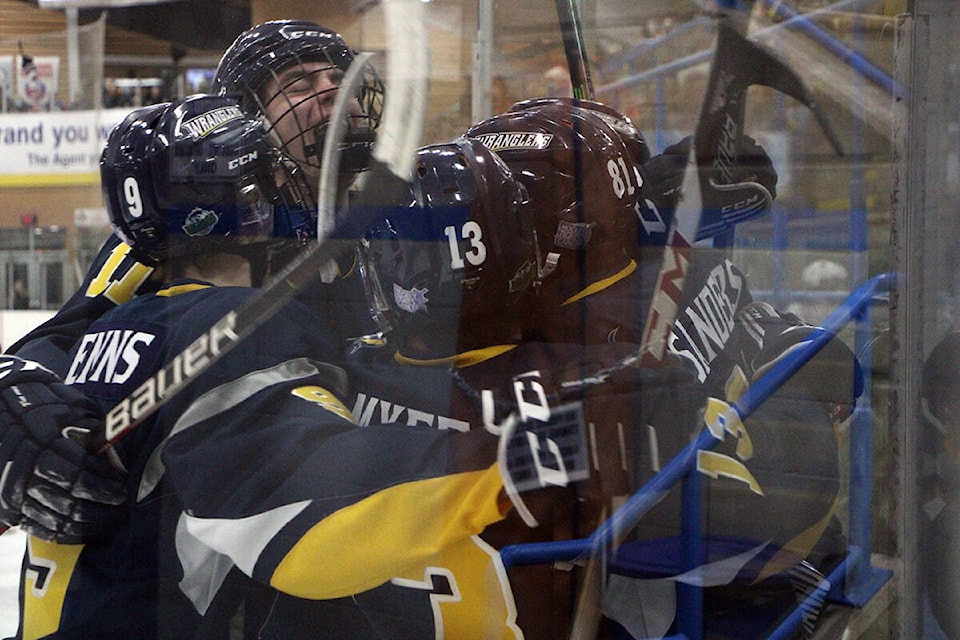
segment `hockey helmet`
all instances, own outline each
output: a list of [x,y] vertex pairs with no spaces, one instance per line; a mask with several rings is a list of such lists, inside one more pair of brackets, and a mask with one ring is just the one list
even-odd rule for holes
[[137,260],[154,266],[163,260],[197,250],[205,244],[244,255],[265,249],[255,245],[280,238],[303,240],[316,233],[315,204],[301,175],[279,161],[276,150],[269,142],[261,120],[245,116],[234,99],[222,96],[196,95],[175,102],[149,106],[132,112],[112,130],[100,161],[102,187],[112,225],[120,237],[130,245]]
[[586,109],[594,112],[619,134],[625,145],[631,150],[633,159],[642,164],[651,158],[651,152],[649,146],[640,131],[629,117],[604,103],[567,97],[543,97],[521,101],[514,104],[507,110],[513,112],[524,111],[540,107],[553,107],[570,109],[575,108]]
[[[635,238],[637,224],[635,211],[640,183],[636,145],[627,145],[621,136],[597,110],[584,107],[581,101],[550,99],[517,104],[513,110],[486,120],[470,128],[466,135],[479,139],[505,161],[517,179],[527,187],[535,214],[535,224],[541,249],[545,252],[544,282],[566,282],[570,276],[591,278],[605,277],[624,266],[628,259],[625,244]],[[558,277],[549,277],[554,269]]]
[[[319,168],[331,108],[341,79],[355,57],[339,34],[312,22],[297,20],[266,21],[242,33],[224,53],[216,70],[212,88],[214,93],[236,95],[247,113],[267,116],[284,155],[309,167]],[[383,108],[383,83],[372,66],[367,64],[357,96],[357,108],[349,114],[349,131],[345,144],[341,146],[340,173],[361,171],[367,167],[374,140],[374,132],[379,124]],[[320,81],[323,73],[328,80]]]
[[529,306],[521,302],[532,293],[537,271],[535,234],[524,188],[512,176],[505,164],[478,141],[460,138],[452,142],[422,147],[418,152],[410,205],[399,209],[368,235],[361,248],[361,268],[372,312],[379,326],[404,348],[414,338],[419,341],[419,351],[438,357],[518,339],[526,320]]

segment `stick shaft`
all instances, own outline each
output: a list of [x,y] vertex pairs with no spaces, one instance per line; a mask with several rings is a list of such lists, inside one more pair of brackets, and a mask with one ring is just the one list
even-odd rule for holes
[[573,89],[573,97],[579,99],[594,100],[595,96],[586,50],[582,26],[576,4],[576,0],[555,0],[564,50],[567,61]]

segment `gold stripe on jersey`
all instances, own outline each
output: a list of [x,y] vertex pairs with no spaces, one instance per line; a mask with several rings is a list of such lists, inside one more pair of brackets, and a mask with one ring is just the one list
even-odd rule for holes
[[194,283],[187,283],[189,284],[175,285],[160,290],[155,294],[159,297],[171,297],[185,293],[205,289],[210,287],[210,285]]
[[504,518],[505,514],[500,497],[503,485],[498,467],[494,465],[487,469],[403,483],[380,491],[369,497],[335,512],[313,526],[290,550],[275,569],[270,581],[271,586],[296,597],[318,599],[345,597],[371,589],[424,564],[443,549],[481,532],[487,526]]
[[398,352],[393,356],[396,362],[403,365],[426,366],[452,366],[458,368],[468,367],[497,357],[517,347],[516,343],[515,344],[499,345],[468,351],[448,357],[432,359],[417,359],[406,356]]
[[636,270],[637,264],[635,260],[631,259],[629,263],[622,269],[618,272],[606,278],[593,283],[578,293],[565,300],[560,306],[571,304],[605,289],[619,281],[627,277]]
[[67,589],[76,564],[84,545],[62,545],[41,540],[31,536],[27,543],[27,558],[28,566],[22,574],[23,586],[23,640],[35,640],[52,634],[58,630]]
[[350,410],[331,392],[321,387],[314,385],[298,387],[292,390],[291,394],[295,396],[318,405],[322,408],[342,417],[354,424],[357,422]]

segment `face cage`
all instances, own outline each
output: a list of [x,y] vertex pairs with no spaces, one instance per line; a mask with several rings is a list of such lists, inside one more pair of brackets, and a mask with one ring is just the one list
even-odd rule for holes
[[[333,79],[338,85],[343,73],[333,62],[291,77],[281,85],[280,76],[286,75],[291,67],[319,61],[314,59],[298,59],[294,64],[281,69],[280,74],[271,68],[269,77],[279,87],[275,93],[267,96],[261,94],[268,80],[260,81],[259,87],[247,89],[253,97],[260,115],[265,116],[268,106],[275,108],[278,103],[283,109],[266,123],[266,128],[276,146],[283,156],[297,163],[316,169],[320,168],[329,120],[313,124],[304,119],[304,112],[328,112],[332,107],[338,87],[311,92],[301,97],[292,97],[288,89],[296,83],[310,81],[312,86],[315,78],[321,74],[333,70],[337,76]],[[383,107],[384,93],[382,82],[374,70],[368,65],[364,71],[364,79],[356,95],[360,108],[360,114],[348,114],[347,134],[340,146],[339,173],[357,173],[367,169]],[[293,122],[292,133],[282,133],[288,122]],[[312,108],[307,104],[316,101],[316,107]]]

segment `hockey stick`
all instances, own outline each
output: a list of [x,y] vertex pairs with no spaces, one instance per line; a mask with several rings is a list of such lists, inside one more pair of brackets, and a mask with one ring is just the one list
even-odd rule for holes
[[789,96],[811,109],[831,143],[839,153],[840,146],[808,90],[797,73],[760,45],[749,40],[731,24],[733,17],[722,14],[719,18],[715,51],[706,92],[681,185],[679,201],[641,340],[641,365],[656,368],[662,364],[668,339],[678,312],[688,269],[690,252],[700,225],[703,209],[702,193],[705,187],[714,188],[713,176],[719,176],[721,184],[728,184],[742,136],[747,89],[754,85],[768,86]]
[[[244,305],[228,313],[166,365],[108,412],[102,429],[94,433],[88,447],[102,453],[146,419],[282,308],[304,286],[315,279],[321,266],[352,249],[363,231],[382,217],[384,207],[396,202],[412,172],[416,149],[422,131],[429,57],[421,2],[405,0],[386,0],[384,4],[389,48],[387,76],[391,84],[390,103],[385,107],[383,121],[372,156],[371,167],[349,215],[339,222],[326,239],[306,249],[277,277]],[[325,144],[337,145],[339,141],[330,136]],[[352,93],[351,87],[342,87],[342,93]]]
[[[686,281],[691,250],[699,229],[703,212],[702,190],[714,187],[714,175],[723,184],[729,184],[743,132],[747,89],[754,84],[768,86],[787,94],[812,109],[834,145],[839,148],[820,115],[810,94],[797,74],[765,49],[745,38],[745,16],[722,12],[718,17],[715,50],[707,86],[682,181],[678,206],[669,234],[662,264],[651,302],[638,355],[628,358],[629,363],[652,368],[662,367],[667,343],[678,313]],[[602,576],[599,561],[620,544],[628,531],[616,535],[597,538],[587,557],[585,588],[578,603],[571,632],[571,639],[587,638],[595,634],[600,616],[599,598]],[[757,185],[766,195],[766,207],[772,202],[769,192]],[[626,365],[625,361],[613,366],[611,370]],[[604,375],[596,375],[592,380],[602,380]],[[564,389],[572,391],[583,386]]]
[[594,100],[595,96],[586,51],[582,28],[576,5],[577,0],[555,0],[555,2],[564,50],[570,74],[574,98],[585,100]]
[[346,115],[349,102],[355,94],[352,88],[361,82],[361,76],[373,54],[368,52],[357,54],[343,78],[334,103],[327,135],[321,158],[321,173],[318,190],[317,240],[321,243],[326,239],[335,226],[339,176],[339,165],[340,157],[338,146],[332,141],[342,141],[348,133],[349,124]]

